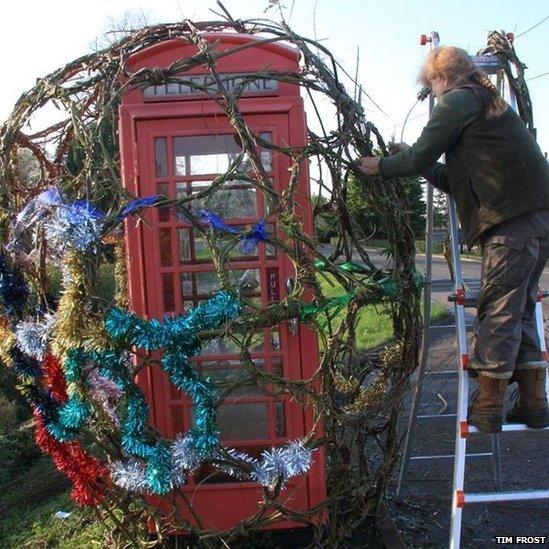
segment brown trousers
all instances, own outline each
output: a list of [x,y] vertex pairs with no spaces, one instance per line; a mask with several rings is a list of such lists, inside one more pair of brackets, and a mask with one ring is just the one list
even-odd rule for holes
[[549,210],[541,210],[525,214],[502,223],[490,229],[482,235],[481,244],[483,249],[480,292],[477,304],[478,327],[475,350],[469,367],[481,374],[497,378],[510,378],[515,369],[547,367],[548,363],[542,358],[535,320],[535,310],[539,281],[549,255]]

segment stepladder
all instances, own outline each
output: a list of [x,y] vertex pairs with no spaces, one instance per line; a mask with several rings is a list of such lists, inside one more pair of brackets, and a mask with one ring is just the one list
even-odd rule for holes
[[[433,189],[429,184],[427,192],[427,215],[424,314],[425,323],[423,335],[423,343],[419,369],[417,373],[397,490],[398,496],[404,488],[409,467],[415,460],[424,462],[447,459],[454,462],[451,517],[449,547],[458,548],[461,544],[462,515],[464,508],[474,503],[486,503],[541,500],[549,498],[549,490],[542,489],[517,491],[505,491],[501,465],[500,435],[479,435],[490,438],[491,451],[467,454],[467,444],[471,436],[478,434],[478,430],[468,424],[467,419],[470,381],[467,369],[470,360],[471,346],[468,331],[471,315],[467,315],[466,308],[475,306],[480,280],[466,279],[462,273],[458,224],[455,205],[452,199],[448,196],[448,235],[450,280],[434,280],[432,274],[433,244],[438,232],[433,229]],[[432,293],[443,289],[451,291],[448,298],[454,305],[454,324],[444,328],[453,328],[455,332],[455,359],[458,368],[451,371],[437,372],[429,370],[428,355],[433,332],[442,326],[430,326]],[[456,426],[454,452],[445,454],[412,456],[411,451],[417,420],[428,422],[454,417]],[[457,384],[457,409],[455,414],[419,414],[423,387],[428,375],[434,373],[454,375],[451,381]],[[494,491],[469,492],[465,485],[467,463],[473,458],[491,457],[494,480]],[[497,60],[488,57],[478,60],[485,72],[495,74],[500,91],[512,106],[516,105],[510,88],[497,70]],[[540,350],[546,358],[542,305],[541,300],[546,294],[540,290],[536,311],[536,320]],[[510,424],[503,427],[503,433],[526,431],[526,425]],[[544,484],[549,487],[549,480],[547,476],[538,480],[532,488],[538,488]],[[434,102],[430,97],[431,108]]]

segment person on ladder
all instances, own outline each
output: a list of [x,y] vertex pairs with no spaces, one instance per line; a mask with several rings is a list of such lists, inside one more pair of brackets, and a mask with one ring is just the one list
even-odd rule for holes
[[[434,48],[427,56],[419,74],[419,81],[436,95],[438,103],[415,145],[396,144],[397,153],[387,157],[364,157],[360,159],[361,170],[368,175],[379,175],[385,179],[420,174],[438,189],[450,194],[455,201],[468,246],[479,243],[482,249],[481,287],[477,305],[478,332],[475,350],[469,366],[471,376],[478,377],[479,389],[470,409],[468,421],[482,431],[493,434],[501,431],[504,399],[508,383],[515,379],[519,387],[519,398],[507,417],[507,422],[527,424],[531,428],[549,427],[549,411],[545,389],[547,363],[540,351],[535,319],[535,310],[539,280],[549,255],[549,166],[534,138],[520,118],[499,95],[488,77],[477,69],[466,51],[452,46]],[[446,154],[446,164],[435,162],[442,154]]]

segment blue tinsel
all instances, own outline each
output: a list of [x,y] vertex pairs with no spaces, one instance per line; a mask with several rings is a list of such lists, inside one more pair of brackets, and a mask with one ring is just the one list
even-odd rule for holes
[[121,220],[130,215],[134,213],[140,209],[153,206],[157,204],[163,197],[160,195],[153,195],[145,197],[139,198],[128,201],[117,216],[117,220]]
[[235,228],[230,226],[218,216],[214,213],[208,210],[200,210],[199,215],[202,221],[209,226],[216,230],[232,234],[239,234],[241,239],[240,249],[245,254],[250,254],[255,252],[258,243],[268,241],[271,235],[267,230],[266,221],[262,219],[254,225],[249,231],[243,232],[239,231]]
[[59,422],[61,426],[67,429],[80,429],[83,425],[85,421],[90,415],[91,411],[88,405],[77,396],[69,398],[67,402],[60,407],[59,412]]
[[270,234],[267,230],[265,220],[261,220],[253,226],[251,230],[242,237],[242,241],[240,247],[241,251],[245,254],[249,254],[254,253],[259,242],[266,242],[270,238]]
[[10,319],[13,322],[21,317],[25,305],[28,298],[28,287],[21,273],[16,269],[11,266],[5,254],[0,251],[0,300],[6,314]]
[[197,213],[199,213],[200,219],[207,225],[216,230],[233,234],[235,234],[238,232],[235,228],[230,226],[223,221],[218,215],[208,210],[201,210]]

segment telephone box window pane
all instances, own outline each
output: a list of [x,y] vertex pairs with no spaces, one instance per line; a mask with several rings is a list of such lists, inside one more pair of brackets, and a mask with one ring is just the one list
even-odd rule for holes
[[[254,218],[258,217],[257,198],[257,193],[256,189],[245,182],[233,181],[225,184],[217,188],[215,192],[193,201],[193,207],[196,209],[207,209],[224,219],[253,217]],[[193,182],[191,191],[193,195],[208,189],[211,185],[211,182]]]
[[161,266],[165,267],[172,265],[171,240],[171,229],[160,229],[159,232]]
[[280,339],[280,334],[278,330],[275,330],[270,332],[270,336],[271,350],[275,352],[280,351],[281,346]]
[[259,294],[261,288],[260,275],[259,269],[247,269],[245,270],[237,270],[229,271],[228,275],[230,280],[233,285],[241,289],[243,295]]
[[272,373],[278,376],[281,377],[283,376],[283,361],[282,357],[273,357],[272,362]]
[[210,272],[196,273],[196,291],[198,295],[207,296],[217,291],[220,287],[220,282],[217,275],[217,272],[214,271]]
[[269,438],[267,403],[239,403],[237,404],[228,404],[219,406],[218,411],[218,423],[221,433],[223,440],[257,440]]
[[274,404],[275,410],[275,436],[280,437],[286,437],[286,423],[284,406],[284,402],[277,402]]
[[[201,374],[208,378],[215,386],[216,390],[222,397],[234,399],[238,397],[249,396],[260,396],[265,395],[263,391],[250,376],[247,370],[240,368],[217,368],[214,370],[201,370]],[[254,361],[258,370],[264,370],[264,361],[256,359]]]
[[209,248],[205,239],[198,233],[194,230],[194,252],[195,256],[194,259],[198,261],[210,261],[212,256]]
[[[163,207],[158,209],[159,215],[159,221],[164,222],[169,221],[169,207]],[[157,184],[157,194],[165,196],[169,196],[168,185],[167,183]]]
[[[269,149],[262,148],[260,154],[261,160],[263,167],[267,172],[272,170],[272,163],[271,150]],[[264,132],[260,134],[261,139],[267,142],[271,143],[271,133]]]
[[180,277],[181,285],[181,292],[184,297],[192,296],[194,292],[193,291],[192,275],[189,273],[181,273]]
[[173,142],[174,146],[174,155],[176,159],[181,158],[185,158],[186,170],[178,174],[183,176],[187,173],[191,175],[217,174],[226,172],[232,162],[240,152],[241,148],[237,143],[234,136],[230,135],[223,135],[194,136],[184,137],[175,137]]
[[160,137],[154,139],[155,151],[155,155],[156,177],[168,177],[167,158],[167,142],[165,137]]
[[[272,244],[266,243],[265,248],[267,257],[272,258],[276,258],[276,249]],[[268,234],[273,235],[277,234],[276,233],[275,226],[272,224],[267,224],[266,227]]]
[[164,310],[170,312],[175,310],[174,282],[174,278],[172,273],[162,274],[163,302],[164,300]]
[[185,261],[189,261],[191,259],[190,238],[188,229],[179,229],[179,253],[181,262]]
[[186,157],[184,156],[178,156],[176,155],[174,159],[174,171],[176,176],[185,176],[187,172],[186,171]]
[[186,197],[187,195],[187,183],[185,182],[177,182],[175,185],[176,197],[178,200]]
[[[262,352],[264,349],[264,340],[263,333],[259,332],[252,335],[251,341],[248,337],[238,333],[233,333],[232,337],[216,338],[204,343],[200,354],[203,356],[217,355],[238,354],[240,353],[243,346],[246,345],[250,352],[255,353]],[[257,359],[253,361],[257,363]]]
[[226,219],[235,218],[245,218],[250,217],[255,218],[258,216],[257,201],[257,194],[256,189],[252,187],[246,188],[223,188],[212,195],[209,209],[221,217]]
[[227,154],[205,154],[203,155],[194,155],[190,157],[190,175],[218,174],[227,172],[230,165],[230,160]]

